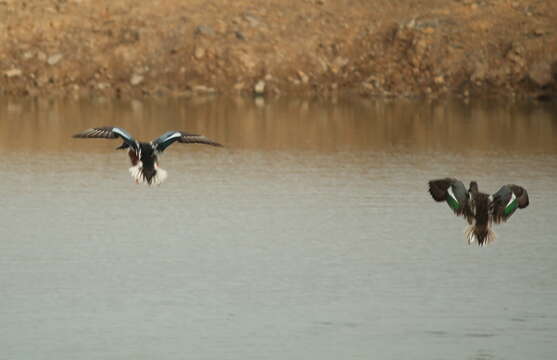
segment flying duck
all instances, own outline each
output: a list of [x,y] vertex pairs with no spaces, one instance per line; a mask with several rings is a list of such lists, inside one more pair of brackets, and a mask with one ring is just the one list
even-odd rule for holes
[[523,187],[513,184],[503,185],[497,192],[492,195],[485,194],[479,191],[477,182],[471,181],[468,191],[462,182],[453,178],[437,179],[429,181],[429,191],[434,200],[438,202],[445,201],[457,216],[462,216],[468,221],[469,225],[465,232],[469,245],[476,241],[478,245],[483,246],[495,240],[495,234],[490,227],[492,223],[499,224],[507,221],[517,208],[523,209],[529,205],[529,200],[527,191]]
[[74,138],[105,138],[110,139],[121,138],[124,142],[117,149],[129,149],[128,154],[132,165],[129,169],[130,173],[137,183],[145,183],[149,185],[159,185],[166,179],[167,175],[166,171],[158,167],[158,156],[169,146],[176,141],[182,143],[197,143],[221,147],[222,145],[207,138],[201,135],[191,134],[179,131],[169,131],[150,142],[140,142],[132,137],[127,131],[121,128],[108,126],[88,129],[80,133],[73,135]]

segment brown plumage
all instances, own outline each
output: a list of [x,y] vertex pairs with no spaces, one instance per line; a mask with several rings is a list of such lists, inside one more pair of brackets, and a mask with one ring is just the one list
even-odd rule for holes
[[451,178],[435,180],[429,181],[429,191],[432,197],[436,201],[446,201],[457,216],[464,216],[470,225],[466,230],[465,233],[469,243],[477,242],[481,246],[491,243],[495,240],[495,234],[490,227],[492,223],[500,223],[507,220],[515,212],[517,208],[526,208],[529,203],[528,193],[523,187],[512,184],[502,186],[495,194],[491,195],[480,192],[478,188],[478,184],[474,181],[471,182],[468,190],[465,189],[463,184],[459,180]]

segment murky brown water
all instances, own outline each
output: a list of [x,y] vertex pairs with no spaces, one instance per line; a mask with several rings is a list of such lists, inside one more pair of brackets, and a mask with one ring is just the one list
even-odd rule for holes
[[[362,101],[331,103],[285,100],[256,104],[248,100],[119,102],[23,101],[0,99],[0,184],[0,359],[388,359],[553,359],[557,353],[557,230],[555,219],[557,160],[557,109],[545,105],[390,102]],[[426,180],[449,175],[468,181],[475,178],[485,192],[495,192],[502,183],[519,183],[529,190],[532,206],[515,214],[507,224],[496,227],[498,241],[485,249],[465,245],[463,220],[453,216],[447,206],[434,203],[426,192]],[[167,150],[160,164],[170,175],[163,185],[151,189],[131,183],[126,153],[114,151],[119,141],[71,139],[73,133],[98,125],[120,125],[141,139],[151,139],[172,128],[201,133],[228,146],[224,149],[175,144]]]

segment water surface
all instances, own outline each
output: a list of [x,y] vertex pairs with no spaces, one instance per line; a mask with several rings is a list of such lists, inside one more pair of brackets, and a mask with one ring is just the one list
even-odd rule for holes
[[[284,99],[266,102],[245,100],[60,101],[0,99],[0,153],[2,157],[0,197],[0,359],[436,359],[554,359],[557,352],[557,226],[555,219],[557,160],[557,110],[540,104],[384,102],[365,99],[333,103]],[[464,221],[452,215],[447,205],[434,203],[426,191],[427,180],[451,175],[467,182],[475,178],[484,192],[493,192],[509,181],[527,187],[532,206],[513,215],[509,222],[495,228],[498,240],[488,248],[469,247],[463,238]],[[127,172],[127,155],[114,150],[119,141],[71,139],[72,134],[100,124],[122,126],[141,139],[149,140],[171,129],[202,133],[226,145],[224,149],[175,143],[160,160],[170,176],[161,187],[136,186]]]

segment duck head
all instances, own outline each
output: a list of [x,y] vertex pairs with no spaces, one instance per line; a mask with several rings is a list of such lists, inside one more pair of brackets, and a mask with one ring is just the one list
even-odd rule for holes
[[469,193],[476,194],[479,192],[478,185],[476,181],[471,181],[469,187]]

